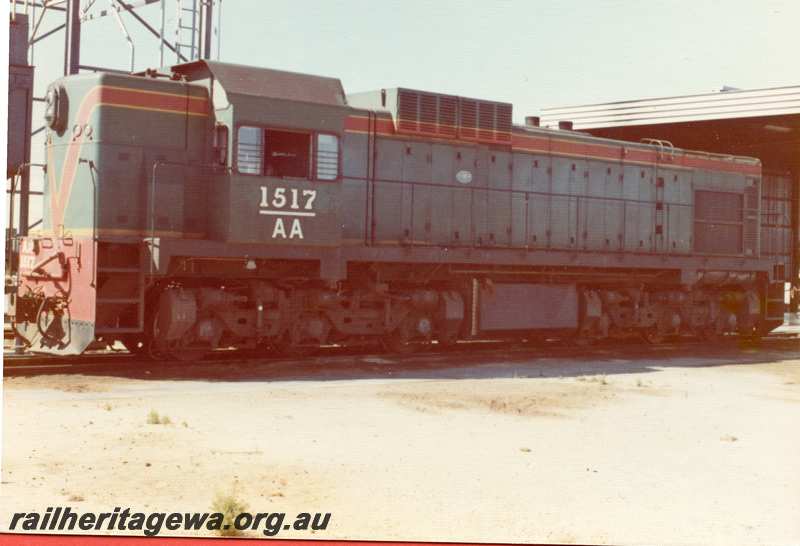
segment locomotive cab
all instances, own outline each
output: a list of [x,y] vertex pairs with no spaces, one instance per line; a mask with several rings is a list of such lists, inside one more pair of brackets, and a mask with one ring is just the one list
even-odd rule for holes
[[212,99],[219,138],[214,152],[218,160],[224,155],[227,168],[224,178],[220,177],[208,188],[210,201],[208,234],[210,239],[228,243],[255,243],[291,247],[304,243],[333,247],[340,243],[341,232],[338,211],[342,157],[341,144],[346,103],[340,81],[336,79],[204,61],[173,67],[174,72],[189,81],[206,84]]

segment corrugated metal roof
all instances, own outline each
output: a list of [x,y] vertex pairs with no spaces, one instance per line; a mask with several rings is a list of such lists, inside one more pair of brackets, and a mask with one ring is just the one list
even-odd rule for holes
[[344,92],[340,79],[235,64],[201,60],[172,67],[173,71],[180,74],[194,74],[199,69],[207,69],[219,82],[228,94],[233,94],[266,97],[332,105],[347,105]]
[[710,120],[800,114],[800,85],[750,90],[735,90],[712,93],[614,102],[600,104],[546,108],[541,111],[542,125],[555,126],[560,121],[573,121],[575,129],[585,129]]

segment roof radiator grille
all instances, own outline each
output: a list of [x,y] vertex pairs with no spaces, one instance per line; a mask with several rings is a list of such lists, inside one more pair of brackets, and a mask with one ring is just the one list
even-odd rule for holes
[[512,106],[509,104],[461,98],[459,101],[461,114],[459,126],[460,132],[459,136],[464,139],[492,143],[511,143],[512,117]]
[[460,99],[459,104],[459,112],[460,116],[459,123],[459,137],[466,139],[473,140],[477,139],[478,135],[477,129],[478,123],[478,106],[477,101],[466,99]]
[[511,143],[512,106],[508,104],[429,93],[404,89],[399,89],[398,93],[397,132],[437,137],[456,138],[491,143]]

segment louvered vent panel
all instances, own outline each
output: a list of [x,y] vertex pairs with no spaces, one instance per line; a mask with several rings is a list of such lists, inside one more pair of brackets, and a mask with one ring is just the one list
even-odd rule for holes
[[694,195],[694,231],[695,251],[699,253],[714,254],[741,255],[743,251],[743,194],[735,193],[697,190]]
[[478,116],[478,101],[463,98],[459,100],[459,132],[458,136],[463,139],[474,140],[478,138],[477,126]]
[[742,252],[742,229],[741,225],[716,224],[704,224],[695,222],[695,251],[699,253],[706,254],[740,255]]
[[742,194],[734,193],[707,191],[697,191],[695,195],[696,218],[706,221],[741,222],[742,218]]
[[430,135],[436,135],[438,132],[438,97],[427,94],[420,94],[420,99],[419,132]]
[[419,132],[419,94],[403,90],[398,93],[398,106],[397,123],[398,131],[403,132],[415,133]]
[[460,114],[459,133],[461,138],[490,143],[510,143],[512,126],[512,106],[508,104],[474,100],[461,98],[460,103]]
[[479,114],[478,118],[479,124],[478,138],[482,141],[494,141],[495,115],[495,109],[493,104],[479,103]]
[[490,143],[510,143],[512,127],[512,105],[506,104],[403,89],[398,89],[397,132],[435,137],[455,138]]
[[399,132],[422,135],[426,136],[456,138],[458,134],[458,97],[402,89],[398,93],[398,102],[397,127]]
[[443,96],[439,98],[439,133],[443,136],[454,138],[457,136],[457,108],[458,102],[456,97]]
[[512,106],[509,104],[496,104],[496,140],[511,143],[512,121]]

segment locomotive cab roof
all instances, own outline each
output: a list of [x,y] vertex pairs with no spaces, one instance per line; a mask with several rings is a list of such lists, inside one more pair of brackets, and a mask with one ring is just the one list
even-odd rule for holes
[[184,77],[190,82],[211,78],[222,87],[228,96],[235,95],[288,100],[334,106],[346,106],[347,102],[341,81],[335,78],[221,62],[205,60],[199,60],[170,67],[173,73]]

